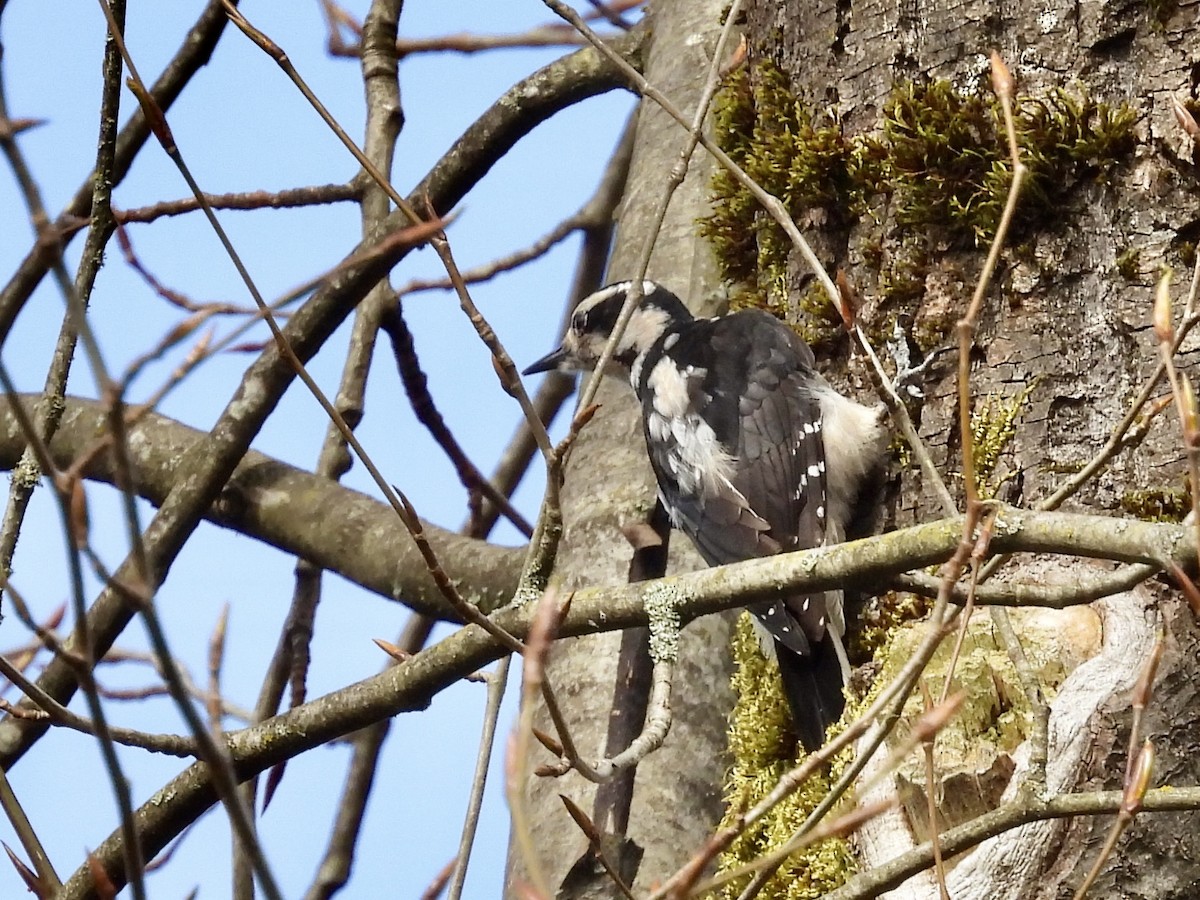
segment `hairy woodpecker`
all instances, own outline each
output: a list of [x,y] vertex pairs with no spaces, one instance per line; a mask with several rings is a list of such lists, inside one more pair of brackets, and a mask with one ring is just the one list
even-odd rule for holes
[[[695,319],[676,295],[654,282],[644,281],[644,299],[629,320],[606,373],[627,375],[640,401],[648,454],[659,485],[659,496],[675,527],[687,534],[710,566],[841,541],[871,528],[885,469],[889,434],[881,410],[865,407],[838,394],[816,370],[812,350],[791,329],[765,311],[747,310],[716,318]],[[751,607],[765,651],[777,659],[796,732],[808,752],[823,744],[826,727],[841,716],[848,666],[842,640],[845,629],[840,591],[796,596]],[[525,373],[594,369],[633,283],[624,281],[595,292],[578,305],[561,346],[526,369]]]

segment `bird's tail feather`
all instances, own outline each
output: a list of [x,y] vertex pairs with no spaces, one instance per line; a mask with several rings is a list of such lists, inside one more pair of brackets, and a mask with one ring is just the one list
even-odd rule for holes
[[810,656],[802,657],[783,648],[776,648],[783,689],[797,734],[806,751],[811,753],[823,744],[827,727],[841,717],[844,705],[842,664],[837,651],[841,641],[831,631],[827,631],[823,639],[812,647]]

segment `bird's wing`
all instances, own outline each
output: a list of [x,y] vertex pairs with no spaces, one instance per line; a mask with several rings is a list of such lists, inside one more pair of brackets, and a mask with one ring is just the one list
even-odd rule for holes
[[[687,533],[710,566],[823,545],[827,526],[826,477],[820,404],[812,389],[816,377],[811,351],[789,328],[765,313],[746,312],[715,320],[699,321],[645,362],[641,394],[650,456],[664,503],[678,528]],[[749,609],[768,632],[767,652],[778,646],[784,689],[800,739],[810,752],[821,744],[826,726],[841,714],[843,674],[837,634],[827,627],[830,596],[820,591],[753,606]]]
[[[747,357],[747,366],[738,402],[737,461],[732,483],[753,510],[771,526],[768,534],[784,552],[823,545],[826,528],[826,478],[820,404],[810,389],[814,374],[805,358],[794,345],[790,329],[772,319],[753,330],[754,345]],[[776,640],[800,656],[808,656],[823,639],[828,625],[825,593],[796,595],[779,602],[759,605],[751,609]]]
[[745,312],[715,320],[699,321],[647,363],[642,394],[648,447],[665,505],[672,512],[676,526],[689,535],[710,566],[823,544],[825,525],[825,477],[819,403],[810,390],[813,373],[811,352],[783,323],[764,313]]

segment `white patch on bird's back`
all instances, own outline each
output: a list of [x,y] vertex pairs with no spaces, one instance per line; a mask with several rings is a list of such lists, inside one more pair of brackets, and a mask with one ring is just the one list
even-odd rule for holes
[[704,370],[680,371],[673,361],[664,357],[657,362],[646,380],[646,387],[650,394],[651,406],[646,419],[647,432],[652,440],[670,445],[666,454],[666,463],[683,491],[688,494],[739,495],[730,482],[733,471],[733,459],[720,443],[711,427],[692,408],[688,381],[704,378]]
[[656,306],[640,306],[633,314],[622,337],[621,349],[631,349],[637,353],[643,353],[649,350],[653,344],[659,340],[672,324],[672,318],[666,311]]
[[671,359],[662,356],[656,363],[647,380],[647,387],[652,393],[654,410],[668,420],[684,417],[690,413],[690,402],[689,381],[692,376],[679,369]]

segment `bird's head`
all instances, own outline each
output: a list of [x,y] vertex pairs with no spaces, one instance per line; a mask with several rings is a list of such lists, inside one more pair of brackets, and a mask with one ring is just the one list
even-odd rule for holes
[[[632,282],[626,281],[610,285],[588,296],[576,307],[561,346],[527,367],[522,374],[528,375],[553,370],[568,372],[594,369],[615,327],[622,308],[633,286]],[[642,281],[643,297],[622,334],[605,374],[627,376],[635,358],[644,353],[674,325],[689,321],[692,317],[680,299],[670,291],[654,282]]]

